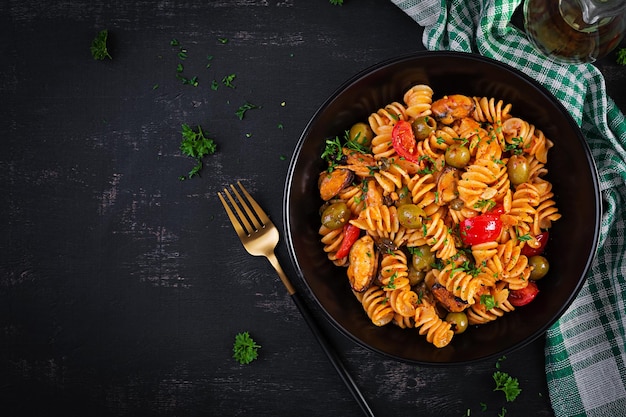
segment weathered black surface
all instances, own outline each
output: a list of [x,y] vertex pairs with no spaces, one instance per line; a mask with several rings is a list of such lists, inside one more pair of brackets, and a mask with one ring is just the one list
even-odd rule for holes
[[[309,118],[328,95],[353,74],[381,60],[422,48],[420,27],[386,0],[349,0],[340,8],[325,0],[122,1],[59,1],[7,0],[0,5],[0,138],[0,408],[5,416],[359,416],[360,411],[311,334],[267,260],[247,255],[232,229],[215,194],[227,184],[241,179],[281,228],[282,193],[290,155]],[[519,379],[523,392],[514,403],[505,403],[503,394],[492,392],[495,362],[452,368],[422,368],[389,360],[359,347],[331,328],[306,293],[305,297],[378,415],[465,416],[496,416],[504,405],[510,415],[552,416],[543,369],[543,340],[508,356],[500,368]],[[207,158],[200,178],[178,181],[194,164],[179,152],[181,124],[200,125],[218,142],[219,152]],[[235,333],[248,330],[262,347],[259,359],[246,367],[231,358]],[[625,73],[612,56],[598,64],[606,76],[609,94],[626,110]],[[88,48],[97,31],[107,28],[110,33],[109,47],[114,60],[94,61]],[[199,86],[183,85],[175,76],[178,62],[184,65],[183,76],[198,76]],[[295,277],[283,242],[276,251],[288,274]],[[234,112],[247,101],[262,107],[238,119]],[[174,37],[188,53],[182,62],[170,42]],[[221,84],[222,77],[236,73],[233,90]],[[216,92],[210,88],[213,79],[221,85]]]

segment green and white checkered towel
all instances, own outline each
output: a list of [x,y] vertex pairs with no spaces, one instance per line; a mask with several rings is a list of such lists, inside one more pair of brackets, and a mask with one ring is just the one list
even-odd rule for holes
[[590,64],[573,65],[556,63],[547,59],[533,49],[524,33],[510,24],[511,17],[522,0],[391,0],[424,28],[423,43],[428,50],[452,50],[476,53],[501,61],[521,70],[541,83],[563,103],[580,126],[589,144],[598,169],[604,210],[601,226],[599,248],[585,284],[580,293],[566,313],[547,333],[545,368],[553,410],[557,416],[600,416],[613,417],[626,415],[626,240],[625,236],[626,214],[626,123],[623,115],[611,98],[607,96],[603,77],[597,68]]

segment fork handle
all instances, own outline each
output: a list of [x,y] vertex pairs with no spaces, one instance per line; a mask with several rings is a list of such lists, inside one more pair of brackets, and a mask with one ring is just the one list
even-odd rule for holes
[[308,307],[302,298],[293,286],[283,270],[273,251],[266,255],[266,256],[278,274],[280,279],[284,285],[317,340],[330,361],[366,416],[370,417],[374,417],[374,414],[358,387],[356,383],[349,373],[338,354],[319,325]]
[[293,292],[291,296],[314,335],[330,361],[366,416],[374,417],[374,413],[359,389],[356,383],[345,367],[338,354],[331,344],[314,318],[312,314],[299,293]]

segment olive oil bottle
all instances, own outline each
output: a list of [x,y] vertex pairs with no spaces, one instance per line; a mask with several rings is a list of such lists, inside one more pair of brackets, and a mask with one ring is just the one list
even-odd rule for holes
[[529,39],[535,48],[553,60],[571,63],[588,63],[593,62],[605,56],[617,46],[623,38],[626,25],[625,13],[626,9],[626,0],[525,0],[524,9],[525,29]]

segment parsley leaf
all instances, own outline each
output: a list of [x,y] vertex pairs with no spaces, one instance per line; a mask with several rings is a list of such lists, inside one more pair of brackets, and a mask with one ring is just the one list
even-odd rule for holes
[[622,65],[626,65],[626,48],[621,48],[617,53],[617,63]]
[[486,310],[490,310],[496,307],[497,304],[493,296],[489,294],[484,294],[480,296],[480,304],[484,305],[486,309]]
[[112,59],[112,58],[108,51],[107,46],[108,30],[104,29],[99,32],[96,36],[92,42],[90,49],[92,55],[95,60],[103,60],[106,58]]
[[[206,137],[203,132],[200,126],[198,126],[198,132],[194,131],[188,124],[182,124],[182,140],[180,146],[181,152],[185,155],[193,158],[196,160],[196,164],[188,174],[186,178],[191,179],[193,176],[198,175],[203,166],[202,159],[205,156],[215,153],[217,148],[214,140]],[[180,180],[186,179],[181,175]]]
[[224,85],[230,88],[235,88],[235,86],[233,83],[234,79],[236,78],[236,74],[230,74],[223,77],[222,82]]
[[494,391],[503,391],[508,402],[514,401],[521,392],[517,378],[513,378],[505,372],[497,371],[493,374],[493,378],[496,384]]
[[343,0],[329,0],[330,2],[330,4],[335,5],[339,5],[339,6],[343,5]]
[[262,347],[256,343],[250,336],[248,332],[245,332],[236,334],[233,349],[233,358],[241,364],[248,364],[254,360],[258,358],[258,349]]
[[241,106],[240,106],[238,110],[235,112],[239,120],[243,120],[245,113],[247,110],[258,109],[259,107],[251,103],[247,102],[246,102]]

